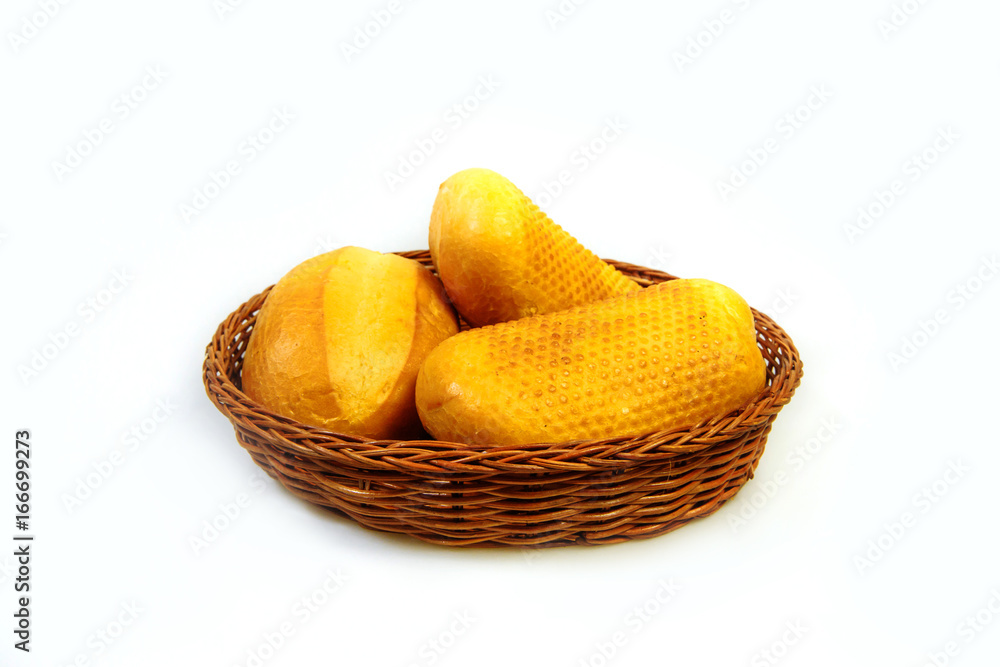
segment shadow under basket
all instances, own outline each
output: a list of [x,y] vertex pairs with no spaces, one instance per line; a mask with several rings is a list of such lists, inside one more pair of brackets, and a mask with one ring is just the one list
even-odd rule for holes
[[[208,397],[233,424],[238,440],[260,467],[296,495],[313,504],[340,512],[368,528],[411,535],[427,542],[455,546],[512,546],[531,547],[612,543],[657,536],[714,512],[752,477],[773,422],[781,408],[789,402],[802,377],[802,364],[792,340],[772,319],[753,309],[759,347],[767,364],[767,384],[762,393],[742,409],[691,428],[626,437],[558,443],[509,446],[467,445],[429,440],[377,441],[309,426],[267,411],[241,392],[242,360],[258,311],[271,288],[246,301],[219,326],[207,348],[202,372]],[[606,260],[643,286],[676,278],[666,273],[625,263]],[[397,253],[433,268],[428,250]]]

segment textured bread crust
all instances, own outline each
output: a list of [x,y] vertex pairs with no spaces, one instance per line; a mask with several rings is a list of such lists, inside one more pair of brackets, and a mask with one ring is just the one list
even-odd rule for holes
[[639,435],[692,426],[744,406],[765,387],[765,364],[757,344],[752,313],[745,301],[732,289],[704,279],[673,280],[590,305],[462,332],[439,345],[425,360],[417,380],[416,397],[419,414],[427,430],[439,440],[472,444],[528,444]]
[[334,431],[379,439],[421,437],[423,433],[414,403],[414,384],[423,359],[440,342],[458,332],[457,319],[446,298],[440,281],[427,269],[413,260],[349,246],[307,260],[292,270],[275,285],[260,310],[247,348],[242,375],[243,392],[271,411],[311,425]]
[[432,212],[429,237],[429,248],[438,274],[457,309],[473,327],[562,310],[600,300],[641,288],[637,284],[589,251],[548,217],[508,179],[488,169],[467,169],[453,175],[441,185]]

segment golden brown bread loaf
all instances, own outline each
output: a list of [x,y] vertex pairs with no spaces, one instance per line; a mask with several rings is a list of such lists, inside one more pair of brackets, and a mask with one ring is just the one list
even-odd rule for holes
[[501,175],[486,169],[467,169],[453,175],[440,186],[430,220],[429,247],[437,272],[457,309],[471,326],[479,326],[562,310],[639,289],[639,285],[596,256],[555,223],[512,183]]
[[242,373],[243,392],[273,412],[328,430],[380,439],[420,437],[423,433],[414,402],[414,385],[420,365],[435,345],[458,332],[458,322],[440,283],[433,273],[413,260],[354,247],[346,247],[312,258],[295,267],[275,285],[261,308],[249,340]]
[[529,444],[640,435],[694,425],[743,406],[765,387],[765,363],[757,343],[752,312],[741,296],[728,287],[704,279],[677,279],[582,307],[465,331],[441,343],[426,359],[417,378],[416,399],[420,416],[427,430],[440,440],[473,444]]

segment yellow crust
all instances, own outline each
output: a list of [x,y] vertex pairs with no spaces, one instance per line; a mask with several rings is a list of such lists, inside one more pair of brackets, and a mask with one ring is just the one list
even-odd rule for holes
[[458,332],[457,320],[435,275],[414,260],[348,246],[307,260],[292,270],[275,285],[261,309],[249,341],[242,374],[243,392],[272,411],[321,428],[380,439],[418,437],[423,433],[414,405],[414,384],[421,362],[438,343]]
[[430,220],[429,247],[437,271],[456,308],[473,327],[566,309],[641,288],[637,284],[589,251],[549,218],[508,179],[488,169],[467,169],[453,175],[440,186]]
[[761,391],[765,383],[765,363],[757,345],[752,313],[744,300],[732,289],[704,279],[674,280],[586,306],[462,332],[439,345],[425,360],[418,377],[415,400],[425,428],[439,440],[476,444],[520,444],[629,436],[690,426],[741,407]]

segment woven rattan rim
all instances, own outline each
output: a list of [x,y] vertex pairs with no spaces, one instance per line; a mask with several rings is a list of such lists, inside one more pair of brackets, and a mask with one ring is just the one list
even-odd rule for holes
[[[741,409],[690,428],[658,432],[638,436],[512,446],[469,445],[432,440],[379,440],[322,430],[267,411],[240,391],[241,360],[257,312],[269,292],[270,287],[246,301],[220,324],[206,350],[202,375],[209,398],[233,424],[240,444],[250,452],[256,462],[293,492],[311,502],[341,510],[367,526],[413,534],[422,539],[443,543],[542,544],[551,538],[525,535],[525,525],[502,527],[492,522],[487,537],[475,537],[466,525],[456,532],[453,525],[436,528],[408,517],[400,525],[382,516],[398,508],[388,499],[385,512],[378,510],[380,496],[372,496],[371,484],[381,484],[418,494],[441,492],[440,483],[497,480],[498,484],[533,483],[550,485],[558,491],[559,483],[613,475],[621,482],[634,471],[703,461],[705,466],[721,457],[731,466],[739,459],[741,480],[712,481],[709,486],[718,485],[720,496],[707,503],[699,500],[700,516],[712,512],[751,477],[770,427],[779,410],[788,403],[802,378],[802,363],[791,339],[771,318],[753,309],[758,342],[767,364],[767,384],[761,394]],[[628,263],[606,260],[644,286],[676,278],[670,274]],[[637,529],[631,537],[656,535],[696,516],[692,515],[671,524]],[[396,253],[433,268],[428,250]],[[553,538],[554,542],[600,542],[600,538],[560,535]],[[755,444],[752,460],[747,461],[743,448],[752,440]],[[503,497],[505,492],[490,488],[490,497]],[[606,542],[627,538],[609,533]],[[505,539],[505,532],[520,531],[519,535]]]

